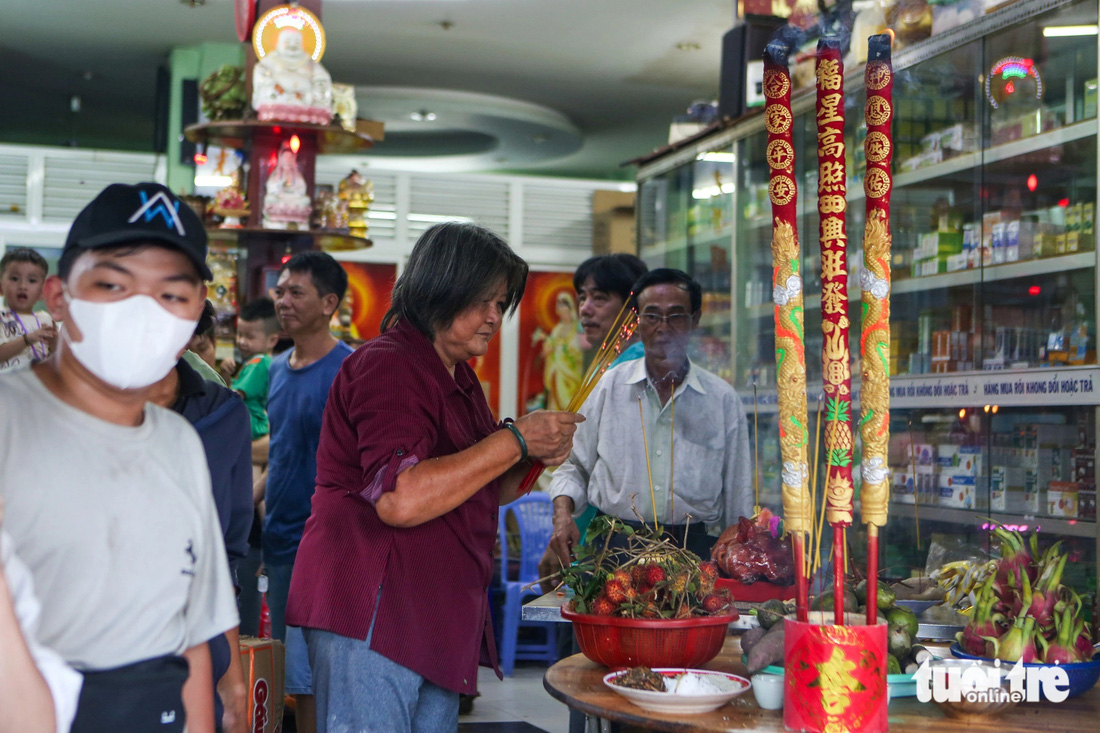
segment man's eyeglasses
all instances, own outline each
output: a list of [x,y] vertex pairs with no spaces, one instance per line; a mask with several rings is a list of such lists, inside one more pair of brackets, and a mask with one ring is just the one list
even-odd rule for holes
[[678,331],[686,331],[690,329],[692,322],[692,315],[687,313],[676,313],[665,315],[649,312],[642,312],[639,317],[641,324],[649,328],[656,328],[663,322],[667,323],[670,329]]

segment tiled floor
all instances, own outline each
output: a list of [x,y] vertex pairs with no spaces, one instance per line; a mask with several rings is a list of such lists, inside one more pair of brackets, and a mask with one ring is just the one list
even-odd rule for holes
[[[480,695],[475,701],[472,714],[460,716],[458,733],[569,733],[569,713],[567,707],[550,696],[543,687],[542,680],[547,667],[536,663],[518,662],[513,676],[498,680],[492,670],[479,668],[478,684]],[[284,733],[292,733],[296,730],[292,713],[288,713],[284,719]]]
[[[542,680],[546,667],[535,663],[517,663],[513,676],[500,681],[491,670],[480,668],[478,682],[480,696],[476,699],[472,714],[459,718],[461,733],[506,733],[507,729],[503,727],[477,724],[486,724],[510,722],[522,722],[533,726],[535,730],[529,728],[523,733],[533,733],[537,730],[549,733],[567,733],[569,726],[569,714],[566,706],[550,696],[543,687]],[[520,733],[519,727],[511,729]]]

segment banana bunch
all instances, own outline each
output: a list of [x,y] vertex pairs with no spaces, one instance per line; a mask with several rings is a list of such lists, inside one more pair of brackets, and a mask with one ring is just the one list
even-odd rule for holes
[[976,591],[995,570],[996,566],[995,561],[980,562],[964,560],[947,563],[932,573],[931,578],[947,592],[944,605],[965,614],[973,607],[976,601]]

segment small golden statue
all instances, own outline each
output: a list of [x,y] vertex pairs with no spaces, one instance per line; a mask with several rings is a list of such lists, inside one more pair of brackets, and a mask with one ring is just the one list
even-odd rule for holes
[[241,169],[237,168],[232,175],[232,181],[229,186],[221,190],[215,195],[212,213],[223,218],[220,228],[228,229],[241,228],[241,219],[248,217],[250,212],[247,201],[241,187]]
[[367,237],[368,225],[366,218],[366,213],[374,199],[372,182],[363,178],[354,168],[349,175],[339,183],[337,196],[339,200],[346,202],[348,211],[347,218],[347,225],[350,235],[363,238]]

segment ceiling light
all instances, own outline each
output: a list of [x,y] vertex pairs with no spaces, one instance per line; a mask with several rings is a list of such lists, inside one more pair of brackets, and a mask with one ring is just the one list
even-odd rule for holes
[[731,152],[708,152],[697,156],[697,160],[710,162],[731,163],[736,163],[736,154]]
[[1057,37],[1069,37],[1097,35],[1098,31],[1097,25],[1050,26],[1043,28],[1043,36],[1048,38]]
[[692,51],[697,51],[701,49],[701,45],[695,42],[685,41],[687,42],[681,42],[676,45],[677,49],[687,52]]
[[410,114],[410,119],[417,122],[430,122],[437,119],[437,115],[433,112],[426,110],[419,110]]

